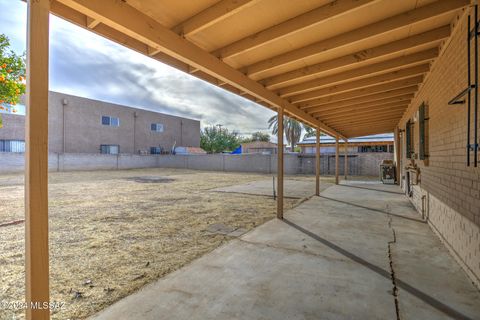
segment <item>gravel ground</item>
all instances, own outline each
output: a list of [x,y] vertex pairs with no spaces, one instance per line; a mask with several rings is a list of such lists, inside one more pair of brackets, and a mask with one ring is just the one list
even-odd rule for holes
[[[137,170],[51,173],[49,178],[50,232],[50,274],[51,300],[64,303],[63,308],[54,311],[51,319],[83,319],[137,290],[143,286],[181,267],[238,235],[242,231],[247,231],[275,217],[275,201],[270,197],[230,193],[214,192],[210,189],[265,179],[272,175],[208,172],[168,169],[142,169]],[[24,223],[0,227],[0,302],[22,301],[24,297]],[[0,176],[0,224],[24,218],[23,175]],[[23,319],[23,311],[0,310],[0,319]],[[302,199],[285,199],[286,210],[298,204]],[[314,181],[314,177],[296,176],[292,179]]]

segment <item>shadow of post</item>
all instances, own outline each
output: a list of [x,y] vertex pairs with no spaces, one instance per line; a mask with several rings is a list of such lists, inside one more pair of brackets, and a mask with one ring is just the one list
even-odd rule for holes
[[[283,222],[323,244],[359,264],[390,280],[391,276],[389,272],[373,264],[354,254],[331,242],[288,220],[284,218]],[[396,278],[396,285],[438,310],[455,319],[470,320],[474,320],[467,316],[423,292],[402,280]]]

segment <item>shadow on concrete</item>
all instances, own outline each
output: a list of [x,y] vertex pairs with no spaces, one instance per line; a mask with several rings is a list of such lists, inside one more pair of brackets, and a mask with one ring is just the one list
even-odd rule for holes
[[345,184],[343,183],[338,185],[345,187],[349,187],[353,188],[362,189],[373,191],[388,193],[393,194],[404,195],[404,193],[400,191],[399,192],[393,191],[384,190],[372,188],[370,188],[359,186],[349,184]]
[[[373,264],[350,252],[300,226],[284,218],[285,223],[303,233],[325,245],[355,262],[360,264],[380,275],[391,281],[391,273]],[[396,279],[396,285],[433,307],[447,315],[455,319],[469,320],[473,320],[473,319],[452,308],[438,300],[428,295],[405,282],[399,279]]]
[[421,223],[425,223],[426,224],[427,222],[423,220],[400,215],[386,211],[380,209],[372,208],[364,206],[349,202],[323,196],[319,195],[321,196],[318,197],[333,201],[353,206],[360,208],[377,212],[393,216],[400,218],[409,220]]

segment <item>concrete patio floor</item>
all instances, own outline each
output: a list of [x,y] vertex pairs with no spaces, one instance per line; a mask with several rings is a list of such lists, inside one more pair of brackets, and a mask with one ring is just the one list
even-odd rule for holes
[[234,240],[113,305],[92,319],[330,319],[480,319],[480,292],[476,289],[456,262],[396,186],[388,186],[375,183],[349,183],[329,187],[322,192],[320,197],[314,197],[286,213],[284,221],[273,220]]

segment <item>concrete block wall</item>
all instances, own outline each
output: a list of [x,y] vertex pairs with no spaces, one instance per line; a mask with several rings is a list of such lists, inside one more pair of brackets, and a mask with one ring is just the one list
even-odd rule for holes
[[[348,175],[369,176],[378,176],[380,165],[383,160],[393,160],[393,153],[385,153],[382,152],[378,153],[361,153],[354,155],[348,155]],[[315,155],[301,155],[299,158],[299,169],[298,173],[307,174],[315,174]],[[335,172],[335,156],[331,155],[321,155],[320,166],[322,176],[323,175],[333,175]],[[344,176],[344,164],[345,158],[343,154],[341,154],[339,160],[339,174]]]
[[[405,132],[401,138],[402,151],[400,167],[403,180],[406,173],[405,166],[416,164],[420,172],[418,185],[413,186],[412,202],[419,212],[424,211],[429,223],[476,285],[480,287],[480,168],[468,167],[466,162],[467,128],[467,110],[466,105],[449,106],[447,102],[467,87],[467,45],[466,41],[467,25],[467,15],[463,14],[455,24],[451,38],[444,44],[440,56],[434,63],[422,86],[399,124],[399,128],[404,130],[408,120],[414,121],[419,106],[424,102],[427,106],[427,150],[428,158],[424,160],[410,160],[405,157]],[[417,121],[413,126],[415,154],[419,153],[419,127]],[[405,180],[401,184],[405,189]]]

